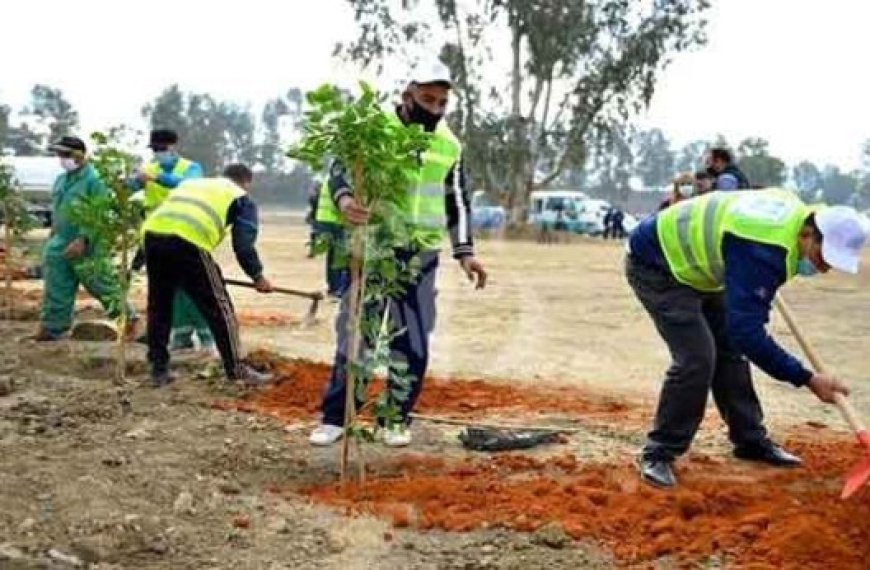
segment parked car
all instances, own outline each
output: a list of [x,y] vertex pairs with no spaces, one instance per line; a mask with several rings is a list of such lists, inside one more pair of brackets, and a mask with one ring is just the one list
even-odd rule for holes
[[51,227],[52,221],[52,191],[55,180],[63,171],[56,157],[22,157],[12,156],[2,158],[3,162],[9,164],[13,167],[15,176],[22,188],[22,196],[26,200],[28,212],[35,218],[42,227]]
[[471,204],[472,218],[472,225],[473,231],[486,230],[498,230],[503,229],[507,218],[505,209],[501,206],[491,200],[484,191],[478,190],[473,193]]
[[561,222],[565,230],[575,233],[587,233],[588,227],[588,221],[581,218],[582,203],[589,198],[584,192],[573,190],[537,190],[530,193],[530,202],[528,223],[540,227],[555,228],[557,220]]
[[[530,196],[529,224],[554,228],[559,212],[563,212],[561,219],[566,230],[575,233],[599,236],[604,232],[604,218],[612,204],[606,200],[591,198],[582,191],[572,190],[541,190],[532,192]],[[623,225],[626,232],[632,232],[639,221],[632,215],[625,212]]]

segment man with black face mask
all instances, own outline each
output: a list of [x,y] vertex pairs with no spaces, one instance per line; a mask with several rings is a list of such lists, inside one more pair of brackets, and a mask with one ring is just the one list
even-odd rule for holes
[[[391,342],[391,353],[404,360],[414,381],[406,400],[401,403],[401,420],[397,425],[385,426],[384,443],[392,447],[407,446],[412,441],[409,429],[410,415],[420,394],[429,359],[429,336],[434,327],[435,313],[435,285],[440,245],[446,232],[450,235],[454,256],[469,279],[480,290],[486,285],[487,275],[481,263],[475,259],[471,234],[470,209],[461,156],[461,145],[443,119],[452,86],[446,66],[437,62],[420,67],[402,95],[402,102],[391,112],[405,125],[418,124],[433,135],[428,151],[422,156],[418,183],[408,190],[409,205],[405,214],[410,221],[412,248],[395,250],[396,257],[401,260],[420,259],[421,269],[415,281],[399,296],[390,299],[389,308],[393,328],[404,332]],[[322,424],[311,433],[311,445],[328,446],[341,438],[344,430],[345,378],[349,342],[347,328],[348,316],[348,300],[345,294],[336,324],[337,348],[331,376],[322,406]],[[316,218],[318,222],[363,225],[369,221],[369,212],[355,200],[343,165],[333,164],[329,180],[322,189]]]

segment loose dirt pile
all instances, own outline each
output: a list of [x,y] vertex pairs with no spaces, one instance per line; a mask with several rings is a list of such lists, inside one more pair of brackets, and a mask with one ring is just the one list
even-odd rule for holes
[[441,469],[430,459],[408,459],[401,474],[369,480],[365,487],[351,486],[343,491],[336,485],[316,487],[304,490],[312,499],[342,508],[350,513],[369,512],[389,519],[395,527],[463,531],[499,527],[527,533],[555,523],[573,539],[593,539],[606,545],[622,563],[646,563],[671,555],[675,565],[690,565],[718,554],[743,568],[865,569],[870,549],[870,493],[866,490],[849,502],[836,501],[840,477],[859,457],[858,452],[843,442],[810,444],[792,440],[789,444],[807,459],[807,468],[788,472],[746,467],[700,456],[681,469],[681,487],[675,492],[657,491],[639,483],[635,468],[630,464],[582,465],[571,455],[542,460],[516,455],[499,456],[487,461],[472,461]]
[[[639,411],[622,401],[590,397],[575,389],[565,388],[532,388],[516,383],[495,383],[479,380],[428,378],[418,408],[421,413],[437,413],[466,418],[494,412],[519,411],[537,413],[543,411],[591,420],[606,420],[610,422],[623,422],[639,420]],[[276,385],[255,394],[248,400],[240,402],[219,402],[215,407],[264,414],[285,421],[295,421],[311,418],[318,410],[330,371],[329,365],[303,360],[294,360],[283,358],[273,353],[261,350],[252,353],[248,359],[256,368],[267,370],[275,374],[278,381]],[[378,382],[371,389],[375,391],[382,389],[382,383]]]
[[[456,464],[430,455],[407,456],[399,460],[370,464],[373,473],[364,487],[316,486],[300,490],[315,501],[339,507],[349,513],[374,513],[400,528],[462,532],[495,528],[531,533],[553,525],[573,539],[599,541],[624,564],[647,564],[667,557],[674,565],[693,565],[716,555],[744,568],[866,568],[865,561],[870,554],[870,521],[865,517],[870,504],[870,491],[865,490],[850,502],[837,501],[842,477],[861,455],[847,438],[812,430],[786,443],[806,459],[804,469],[784,471],[698,455],[680,463],[681,488],[673,492],[658,491],[641,484],[630,457],[615,463],[581,464],[573,454],[541,459],[520,455],[505,455],[486,460],[467,460]],[[524,418],[541,411],[635,425],[640,412],[621,401],[599,401],[575,389],[525,388],[473,380],[430,379],[421,402],[420,411],[470,418],[501,411],[522,412]],[[275,372],[280,383],[241,402],[223,402],[218,407],[269,415],[288,422],[314,418],[330,367],[302,360],[286,360],[262,350],[252,355],[253,364]]]

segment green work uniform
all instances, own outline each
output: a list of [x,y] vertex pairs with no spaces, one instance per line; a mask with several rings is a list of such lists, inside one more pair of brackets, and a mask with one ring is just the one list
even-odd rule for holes
[[[119,294],[120,284],[115,276],[96,275],[83,271],[83,258],[68,261],[64,256],[64,251],[70,243],[79,238],[88,240],[88,248],[84,258],[95,255],[95,245],[84,229],[72,223],[68,216],[68,210],[75,201],[88,196],[104,195],[108,191],[91,165],[86,164],[77,170],[60,175],[55,182],[52,193],[53,205],[53,225],[50,237],[44,249],[42,261],[44,285],[44,292],[41,313],[42,328],[54,335],[61,335],[72,327],[77,290],[80,284],[95,298],[100,302],[111,318],[119,317],[119,308],[111,306],[112,299],[116,299]],[[135,316],[133,306],[128,306],[128,315]]]

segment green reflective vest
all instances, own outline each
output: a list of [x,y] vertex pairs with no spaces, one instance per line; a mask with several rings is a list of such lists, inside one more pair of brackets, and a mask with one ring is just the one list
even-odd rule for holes
[[[410,182],[407,192],[407,198],[401,205],[411,229],[411,239],[413,244],[423,250],[439,249],[446,231],[445,180],[449,172],[459,161],[461,150],[461,144],[445,122],[441,121],[433,134],[429,147],[422,157],[422,166],[409,174]],[[316,218],[318,222],[341,223],[342,217],[333,201],[328,186],[325,182],[321,189]],[[389,115],[396,121],[401,121],[394,112]]]
[[781,247],[787,251],[786,279],[795,276],[799,254],[798,236],[811,211],[794,193],[783,189],[713,192],[676,204],[658,214],[657,227],[658,238],[671,271],[678,281],[694,289],[707,292],[723,291],[725,270],[722,252],[723,239],[726,233],[748,240]]
[[[144,204],[146,211],[152,211],[162,203],[170,193],[170,189],[162,185],[155,181],[150,181],[145,184],[144,191]],[[174,176],[183,177],[191,164],[189,160],[179,157],[171,172]],[[154,161],[143,167],[142,172],[156,178],[163,172],[162,168],[158,162]]]
[[186,181],[171,193],[164,203],[148,216],[142,228],[143,233],[150,233],[177,236],[208,252],[214,251],[226,236],[227,214],[233,201],[247,193],[228,178],[201,178]]

